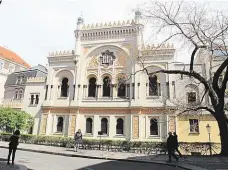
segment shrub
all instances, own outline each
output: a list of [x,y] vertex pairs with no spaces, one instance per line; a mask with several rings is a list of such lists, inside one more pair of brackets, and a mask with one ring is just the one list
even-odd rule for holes
[[[100,144],[102,150],[117,151],[134,152],[147,153],[153,152],[158,154],[165,153],[166,151],[166,143],[164,142],[148,142],[132,141],[128,141],[108,140],[102,139],[101,141],[98,139],[83,139],[84,149],[98,149]],[[69,137],[55,136],[32,135],[27,134],[22,134],[20,140],[21,143],[34,144],[52,146],[54,146],[72,148],[74,145],[74,139]],[[208,147],[208,143],[190,143],[182,142],[184,143],[180,143],[180,149],[186,153],[184,154],[191,154],[191,152],[202,152]],[[0,133],[0,140],[3,141],[9,141],[9,139],[12,134],[6,133]]]

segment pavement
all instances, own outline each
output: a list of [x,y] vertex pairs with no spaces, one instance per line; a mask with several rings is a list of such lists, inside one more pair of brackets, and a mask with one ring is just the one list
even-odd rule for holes
[[[10,165],[7,164],[7,159],[1,158],[0,159],[0,170],[27,170],[27,167],[23,165],[20,164]],[[7,152],[6,156],[8,154]]]
[[[67,157],[73,157],[90,159],[96,159],[114,161],[122,162],[141,163],[151,163],[159,165],[165,165],[171,167],[180,168],[188,170],[217,170],[221,169],[224,170],[228,170],[228,157],[218,157],[212,156],[214,157],[206,156],[185,156],[178,161],[179,162],[173,161],[172,163],[168,163],[167,160],[167,155],[151,155],[134,153],[120,152],[113,152],[93,150],[79,150],[78,152],[74,152],[72,148],[66,148],[49,146],[41,145],[26,144],[20,143],[18,147],[18,150],[26,151],[35,152],[46,154],[59,155]],[[0,148],[8,148],[8,143],[6,142],[0,142]]]
[[[100,159],[92,159],[76,157],[70,157],[58,155],[47,154],[30,152],[18,150],[16,154],[15,163],[18,164],[22,164],[29,168],[27,169],[30,170],[140,170],[138,169],[147,170],[155,169],[164,170],[182,170],[184,169],[173,167],[172,167],[165,165],[143,163],[133,162],[116,161]],[[2,147],[0,150],[0,158],[3,157],[8,154],[8,149],[4,149]]]

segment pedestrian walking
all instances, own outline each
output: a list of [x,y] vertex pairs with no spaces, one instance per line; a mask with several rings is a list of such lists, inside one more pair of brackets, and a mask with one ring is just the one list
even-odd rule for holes
[[12,153],[12,164],[14,164],[15,155],[17,148],[18,144],[19,146],[20,131],[18,130],[16,130],[12,136],[10,138],[9,147],[9,151],[7,164],[10,164],[10,159]]
[[173,156],[176,160],[177,162],[178,160],[178,159],[174,152],[175,151],[175,147],[174,138],[171,132],[169,132],[169,136],[167,140],[167,147],[169,159],[169,162],[171,162],[171,156]]
[[179,154],[180,158],[182,155],[179,150],[178,148],[179,146],[178,137],[175,131],[173,134],[174,141],[175,147],[174,153],[175,151]]
[[79,148],[80,144],[82,144],[82,134],[80,129],[79,128],[74,137],[75,140],[74,151],[77,152]]

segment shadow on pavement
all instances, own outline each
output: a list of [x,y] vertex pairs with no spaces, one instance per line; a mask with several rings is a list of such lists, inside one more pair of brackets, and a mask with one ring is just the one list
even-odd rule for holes
[[109,161],[104,160],[105,162],[98,164],[92,165],[85,167],[77,169],[74,170],[147,170],[156,169],[156,168],[160,170],[183,170],[183,169],[173,166],[165,165],[150,163],[140,163],[136,162],[120,161]]

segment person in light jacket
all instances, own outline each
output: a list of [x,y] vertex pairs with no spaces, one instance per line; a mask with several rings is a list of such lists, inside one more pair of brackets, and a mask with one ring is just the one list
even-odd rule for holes
[[77,152],[80,145],[80,143],[81,145],[83,141],[82,140],[82,134],[80,129],[78,129],[78,130],[75,134],[74,138],[75,142],[74,148],[75,152]]
[[8,157],[7,164],[10,164],[10,159],[12,153],[12,164],[14,164],[15,155],[17,148],[18,144],[19,146],[20,131],[18,130],[17,129],[11,137],[10,136],[9,148],[9,152]]

